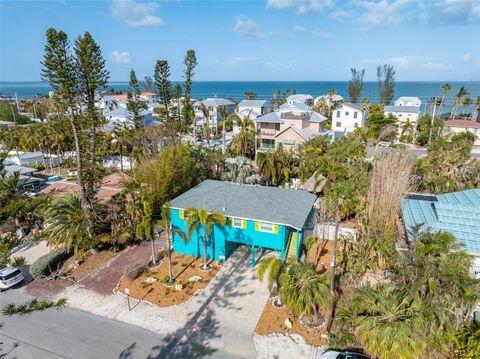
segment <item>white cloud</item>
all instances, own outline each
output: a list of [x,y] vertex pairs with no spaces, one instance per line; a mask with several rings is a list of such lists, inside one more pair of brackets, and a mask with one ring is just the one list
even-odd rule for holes
[[233,30],[236,33],[247,36],[260,38],[268,35],[269,33],[263,30],[262,26],[257,23],[252,19],[248,17],[244,16],[239,16],[236,20]]
[[451,64],[442,62],[438,58],[434,57],[418,56],[398,56],[389,58],[381,59],[366,59],[362,60],[363,63],[372,65],[385,64],[390,64],[401,69],[419,69],[439,71],[449,70],[453,70],[454,66]]
[[157,3],[151,2],[138,3],[134,0],[112,0],[110,8],[112,17],[123,20],[131,27],[154,26],[161,26],[165,25],[164,21],[159,17],[155,15],[155,13],[159,6]]
[[462,56],[462,60],[465,61],[470,61],[472,59],[472,55],[470,53],[466,53]]
[[369,28],[383,27],[385,26],[402,24],[413,21],[418,15],[418,14],[408,7],[412,4],[412,0],[396,0],[392,1],[386,0],[382,0],[377,2],[362,0],[356,0],[352,3],[365,11],[359,15],[359,22],[365,25]]
[[480,24],[480,2],[473,0],[437,0],[430,9],[429,20],[433,25],[446,25],[455,24],[459,25],[466,24]]
[[315,37],[320,38],[329,38],[333,37],[333,34],[329,32],[323,31],[319,31],[315,30],[311,32]]
[[306,30],[306,28],[299,25],[295,25],[293,30],[295,31],[293,32],[305,32]]
[[305,15],[311,13],[323,13],[327,9],[332,9],[335,5],[334,0],[268,0],[266,5],[270,8],[273,8],[281,10],[294,10],[297,14],[301,15]]
[[124,64],[128,64],[132,63],[132,59],[130,54],[127,52],[125,52],[114,50],[110,56],[111,60],[116,63]]

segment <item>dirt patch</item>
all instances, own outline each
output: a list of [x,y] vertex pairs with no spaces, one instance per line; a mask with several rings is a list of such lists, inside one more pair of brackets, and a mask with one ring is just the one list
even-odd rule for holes
[[[306,327],[297,320],[290,316],[286,307],[277,308],[272,305],[272,298],[267,301],[267,302],[254,333],[261,335],[269,335],[274,333],[291,334],[297,334],[302,336],[308,344],[315,346],[320,346],[326,344],[326,339],[322,338],[320,335],[326,333],[326,322],[321,328],[315,329],[311,329]],[[288,328],[285,324],[287,317],[292,323],[292,329]]]
[[69,276],[73,279],[78,282],[90,275],[99,269],[107,263],[112,259],[120,253],[109,250],[105,250],[97,253],[89,254],[87,258],[77,267],[75,267],[76,256],[73,256],[66,260],[62,266],[60,271],[64,274]]
[[[330,265],[332,260],[333,254],[333,241],[329,240],[317,240],[310,249],[307,254],[306,258],[307,262],[315,265],[317,273],[322,273],[330,269]],[[340,250],[340,241],[337,245],[337,249]],[[339,250],[336,257],[340,254]]]
[[53,299],[68,287],[74,284],[72,281],[61,278],[54,279],[56,280],[38,279],[33,281],[26,286],[26,292],[30,295],[35,297],[39,297],[49,299]]
[[146,242],[136,246],[128,248],[114,258],[104,267],[94,274],[83,279],[81,283],[83,285],[87,288],[103,295],[110,295],[116,287],[120,279],[125,272],[127,268],[140,265],[146,265],[151,257],[150,243]]
[[[182,289],[172,286],[167,288],[164,284],[168,278],[168,258],[163,258],[162,263],[158,266],[146,271],[141,274],[134,280],[130,281],[124,276],[121,278],[118,290],[122,293],[128,287],[131,296],[135,298],[145,300],[160,306],[161,307],[166,307],[183,303],[190,299],[196,291],[205,288],[218,271],[220,267],[216,261],[212,262],[212,269],[209,271],[202,271],[199,267],[203,262],[201,258],[197,259],[193,257],[176,253],[172,253],[172,260],[173,274],[177,285],[182,284]],[[195,282],[188,282],[194,276],[199,276],[203,278]],[[148,277],[154,278],[155,282],[148,283]]]

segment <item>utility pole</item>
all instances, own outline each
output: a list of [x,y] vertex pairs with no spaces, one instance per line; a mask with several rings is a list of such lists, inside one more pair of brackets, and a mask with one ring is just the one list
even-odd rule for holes
[[431,118],[430,128],[429,135],[429,139],[428,143],[430,143],[432,138],[433,126],[435,120],[437,101],[438,103],[438,98],[434,97],[431,98],[431,103],[433,103],[433,110]]

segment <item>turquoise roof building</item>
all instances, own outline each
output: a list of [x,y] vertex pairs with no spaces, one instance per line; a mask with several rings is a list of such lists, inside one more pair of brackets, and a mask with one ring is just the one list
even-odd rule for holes
[[[187,234],[186,215],[185,210],[190,207],[201,208],[206,208],[209,213],[216,211],[225,215],[227,222],[225,226],[215,225],[211,234],[207,239],[207,258],[225,262],[238,246],[247,246],[252,252],[252,267],[255,263],[255,252],[268,249],[276,251],[282,259],[289,258],[298,258],[301,252],[305,229],[311,225],[310,221],[316,196],[306,191],[235,183],[222,181],[207,180],[172,200],[171,217],[172,228]],[[187,243],[178,233],[173,232],[173,248],[174,252],[195,256],[203,255],[202,229],[198,228]]]
[[474,189],[432,196],[413,196],[403,201],[402,206],[403,217],[409,240],[415,235],[414,230],[417,226],[419,231],[428,230],[449,232],[454,235],[458,241],[465,245],[464,249],[470,254],[480,256],[480,188]]

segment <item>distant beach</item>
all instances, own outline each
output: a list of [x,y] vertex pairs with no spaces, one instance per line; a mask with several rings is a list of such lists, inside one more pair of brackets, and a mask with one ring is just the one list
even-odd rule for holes
[[[238,101],[244,98],[244,92],[255,92],[260,99],[271,99],[275,92],[279,90],[283,92],[288,90],[318,96],[326,93],[328,89],[333,89],[340,95],[348,100],[348,81],[258,81],[247,81],[243,82],[231,81],[220,82],[216,81],[199,81],[193,83],[192,96],[197,99],[209,97],[221,97],[230,98]],[[396,82],[394,98],[402,96],[418,96],[424,103],[429,102],[431,97],[435,96],[439,97],[443,95],[441,87],[446,81],[432,82],[400,82]],[[38,95],[47,95],[51,89],[45,82],[0,82],[0,94],[20,98],[29,98]],[[450,82],[453,87],[447,98],[447,105],[451,103],[460,86],[465,86],[469,89],[471,98],[475,101],[476,97],[480,95],[480,81]],[[373,102],[378,102],[377,82],[365,82],[362,97],[368,97]],[[110,82],[107,87],[120,91],[128,89],[128,82]]]

